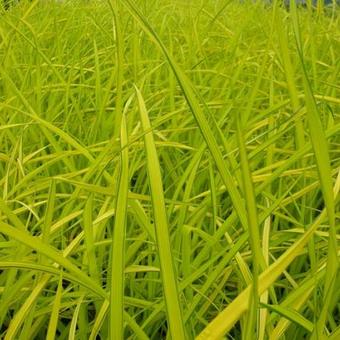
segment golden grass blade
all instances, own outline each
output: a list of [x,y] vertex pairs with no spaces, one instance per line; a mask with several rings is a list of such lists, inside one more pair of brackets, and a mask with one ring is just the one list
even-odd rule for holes
[[121,122],[121,131],[120,135],[121,145],[121,154],[120,171],[117,191],[116,210],[112,244],[111,267],[111,278],[110,301],[110,320],[109,325],[110,337],[116,339],[120,339],[124,338],[123,316],[124,304],[124,295],[125,246],[126,224],[127,220],[128,202],[129,172],[129,164],[128,137],[125,115],[123,115]]
[[147,162],[150,188],[153,205],[153,211],[155,223],[155,230],[159,256],[161,267],[161,272],[166,306],[170,332],[173,339],[186,339],[185,332],[177,285],[177,278],[173,261],[171,250],[168,220],[166,212],[161,174],[159,161],[153,135],[150,130],[151,126],[143,98],[139,90],[136,88],[137,97],[139,106],[140,117],[144,131],[150,131],[145,134],[144,139],[147,158]]

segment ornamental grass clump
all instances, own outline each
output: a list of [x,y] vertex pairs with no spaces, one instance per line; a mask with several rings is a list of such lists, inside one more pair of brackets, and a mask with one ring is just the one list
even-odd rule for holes
[[217,1],[177,1],[163,0],[87,1],[47,2],[37,0],[30,2],[23,1],[0,13],[0,339],[203,339],[340,339],[339,212],[340,168],[340,27],[338,6],[297,8],[292,1],[288,12],[277,0],[272,4]]

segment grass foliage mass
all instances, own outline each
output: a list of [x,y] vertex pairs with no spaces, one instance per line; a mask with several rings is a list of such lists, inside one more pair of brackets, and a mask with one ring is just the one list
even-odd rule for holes
[[339,211],[340,165],[340,14],[337,5],[297,8],[292,1],[289,11],[278,3],[242,3],[223,0],[151,0],[73,1],[63,2],[34,0],[22,2],[0,12],[0,338],[6,340],[49,339],[170,339],[174,340],[255,339],[340,339]]

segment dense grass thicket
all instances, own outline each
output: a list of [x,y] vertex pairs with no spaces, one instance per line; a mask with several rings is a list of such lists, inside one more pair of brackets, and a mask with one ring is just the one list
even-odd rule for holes
[[340,167],[340,25],[339,8],[290,8],[289,12],[278,4],[270,6],[259,3],[242,4],[225,0],[169,0],[73,1],[63,3],[36,0],[22,3],[0,13],[0,339],[49,339],[211,339],[340,339],[339,211]]

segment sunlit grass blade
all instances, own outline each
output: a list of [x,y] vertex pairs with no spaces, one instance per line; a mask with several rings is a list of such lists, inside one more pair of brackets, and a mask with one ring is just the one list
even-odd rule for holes
[[[299,297],[298,295],[294,301],[295,302],[291,302],[290,301],[289,306],[295,310],[299,310],[306,302],[306,301],[310,296],[314,289],[314,287],[312,286],[307,289],[301,293]],[[278,323],[271,333],[269,338],[272,340],[276,339],[283,335],[284,333],[290,325],[291,321],[287,318],[288,319],[282,318],[284,319],[280,319]],[[317,282],[313,277],[310,281],[313,285]],[[324,270],[323,273],[324,275]],[[284,304],[287,305],[289,304]]]
[[43,230],[43,234],[42,238],[44,242],[49,243],[49,239],[51,231],[51,229],[53,221],[53,214],[55,206],[56,190],[56,185],[54,179],[53,181],[52,179],[48,198],[48,202],[45,215]]
[[60,307],[63,289],[62,286],[62,275],[61,273],[60,277],[57,290],[56,292],[55,299],[51,313],[49,321],[48,328],[46,336],[46,340],[51,340],[55,339],[56,335],[57,328],[60,310]]
[[81,296],[78,300],[76,307],[72,316],[68,338],[68,340],[75,340],[76,338],[77,324],[81,307],[82,304],[84,299],[84,296]]
[[108,0],[114,19],[115,36],[114,36],[117,47],[116,50],[117,73],[116,78],[116,84],[117,90],[116,99],[115,114],[114,135],[117,136],[119,135],[123,112],[123,75],[124,77],[123,68],[124,47],[123,44],[124,43],[120,15],[121,15],[120,8],[120,0]]
[[97,314],[93,324],[91,332],[89,338],[89,340],[93,340],[97,339],[98,334],[104,322],[104,320],[107,315],[108,311],[110,307],[110,303],[109,300],[105,300],[102,305],[100,309]]
[[249,301],[249,311],[245,333],[245,338],[250,338],[257,337],[257,323],[259,319],[258,308],[259,304],[258,287],[258,275],[265,266],[260,240],[260,234],[255,196],[250,168],[241,125],[241,117],[237,116],[236,118],[236,127],[238,144],[240,155],[240,162],[242,178],[242,184],[247,212],[247,216],[249,237],[249,241],[253,256],[252,267],[252,283],[253,293]]
[[4,340],[10,340],[15,338],[20,328],[35,302],[50,279],[50,275],[45,275],[37,284],[20,309],[12,320],[5,335]]
[[123,115],[121,122],[121,131],[120,135],[121,145],[121,155],[119,181],[118,181],[115,217],[111,254],[111,278],[110,301],[110,315],[109,322],[110,336],[115,339],[119,339],[124,338],[123,316],[124,304],[124,290],[125,248],[126,228],[128,204],[129,168],[129,158],[127,129],[125,115]]
[[161,271],[163,287],[168,319],[170,332],[173,339],[185,339],[185,330],[182,315],[180,300],[177,285],[177,278],[172,255],[171,250],[168,220],[166,212],[161,174],[159,161],[152,131],[150,132],[151,126],[144,101],[140,91],[136,88],[138,102],[141,122],[144,131],[149,131],[145,134],[144,138],[146,154],[150,189],[153,205],[153,212],[155,223],[155,230],[157,241],[157,249],[161,266]]
[[264,304],[260,304],[263,306],[270,310],[271,310],[286,318],[295,323],[301,326],[309,332],[313,332],[313,323],[306,319],[300,314],[294,310],[287,309],[280,306],[274,305]]
[[88,262],[90,276],[97,282],[100,283],[100,277],[98,269],[96,262],[96,255],[94,241],[95,237],[94,236],[94,230],[93,215],[92,217],[93,211],[93,197],[91,194],[88,199],[84,208],[83,216],[84,226],[84,235],[86,247],[87,257],[87,264]]

